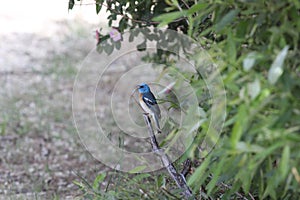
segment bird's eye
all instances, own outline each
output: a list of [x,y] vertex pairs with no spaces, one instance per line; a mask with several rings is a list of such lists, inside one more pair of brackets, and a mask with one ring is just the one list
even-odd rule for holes
[[144,86],[140,86],[140,88],[144,88]]

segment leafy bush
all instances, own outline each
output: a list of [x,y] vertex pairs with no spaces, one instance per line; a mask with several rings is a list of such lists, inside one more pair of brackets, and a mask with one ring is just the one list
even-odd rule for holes
[[[107,20],[109,25],[120,16],[118,30],[122,32],[126,29],[144,26],[166,26],[170,29],[181,31],[196,40],[209,54],[220,69],[226,90],[227,102],[226,108],[227,115],[222,134],[215,149],[203,160],[187,180],[196,195],[201,191],[207,194],[207,198],[217,198],[230,199],[236,196],[240,198],[275,199],[296,199],[300,197],[300,154],[299,150],[300,138],[300,53],[299,49],[300,39],[300,4],[298,0],[282,1],[278,0],[264,1],[247,0],[239,1],[202,1],[176,0],[156,1],[130,0],[122,1],[106,1],[106,7],[111,13]],[[100,0],[96,0],[96,9],[98,13],[105,2]],[[199,133],[205,133],[207,124],[204,123],[199,129]],[[192,149],[189,153],[197,161],[201,160]],[[195,86],[202,81],[200,76],[197,80],[191,80]],[[70,0],[70,5],[75,2]],[[150,193],[153,188],[148,188]]]

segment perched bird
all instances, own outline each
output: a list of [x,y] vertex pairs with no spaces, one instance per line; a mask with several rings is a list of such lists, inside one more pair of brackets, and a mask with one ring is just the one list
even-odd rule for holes
[[144,112],[149,113],[152,117],[155,123],[155,125],[159,133],[161,132],[160,126],[159,124],[159,120],[161,117],[160,109],[158,105],[155,97],[151,91],[148,85],[144,83],[143,83],[138,86],[139,96],[139,102],[144,111]]

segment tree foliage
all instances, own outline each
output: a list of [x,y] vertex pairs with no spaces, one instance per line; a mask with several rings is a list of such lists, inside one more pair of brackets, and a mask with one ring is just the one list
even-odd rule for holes
[[[217,198],[230,199],[239,194],[246,198],[265,199],[296,199],[300,197],[300,154],[299,150],[300,138],[300,53],[299,49],[300,41],[300,4],[298,0],[283,1],[279,0],[264,1],[254,0],[232,1],[219,1],[209,0],[205,1],[175,0],[158,1],[150,0],[146,1],[142,0],[110,1],[96,0],[96,8],[97,14],[103,6],[110,12],[107,24],[111,26],[120,16],[117,28],[120,32],[137,27],[148,26],[166,26],[170,29],[183,32],[195,40],[208,51],[215,63],[219,66],[226,90],[227,100],[226,108],[227,112],[226,122],[216,148],[204,159],[187,181],[193,189],[195,194],[199,194],[199,188],[203,189],[209,198]],[[198,133],[204,133],[208,124],[204,123]],[[191,80],[196,87],[197,81],[201,81],[199,76],[199,80]],[[194,159],[199,161],[195,153]],[[71,0],[69,5],[75,2]]]

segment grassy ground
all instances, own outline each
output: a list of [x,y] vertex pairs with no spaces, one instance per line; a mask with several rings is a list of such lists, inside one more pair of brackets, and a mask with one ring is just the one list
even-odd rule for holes
[[72,182],[79,179],[77,173],[89,180],[93,180],[98,172],[105,170],[104,166],[92,158],[81,145],[74,127],[72,117],[72,92],[74,79],[78,66],[82,60],[95,45],[95,41],[92,34],[93,26],[79,20],[61,21],[55,23],[55,29],[50,37],[32,33],[12,33],[8,35],[0,35],[0,66],[0,145],[0,199],[74,199],[78,194],[78,189]]

